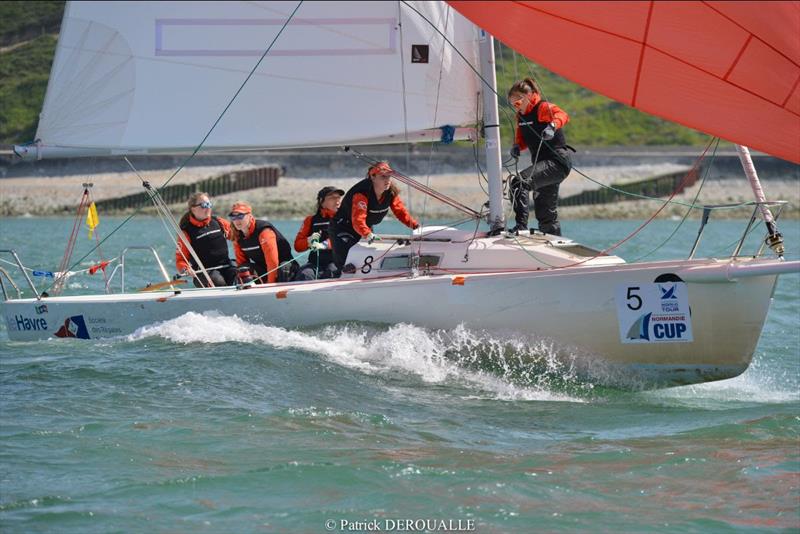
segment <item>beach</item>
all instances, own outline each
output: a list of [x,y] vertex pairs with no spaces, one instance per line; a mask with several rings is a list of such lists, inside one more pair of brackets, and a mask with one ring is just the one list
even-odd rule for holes
[[[134,172],[77,172],[0,178],[0,217],[67,215],[75,212],[83,192],[83,184],[92,182],[91,195],[95,201],[143,192],[142,180],[158,185],[165,183],[174,173],[174,167]],[[278,219],[297,219],[313,212],[317,190],[329,184],[346,190],[362,177],[355,174],[318,172],[316,176],[293,176],[291,168],[286,176],[281,177],[277,186],[238,192],[214,198],[218,213],[224,213],[235,200],[248,200],[258,215]],[[604,185],[637,181],[665,174],[688,170],[689,166],[672,163],[636,163],[631,164],[578,166],[562,184],[560,194],[561,198]],[[714,176],[693,186],[673,198],[673,202],[659,211],[658,217],[684,216],[690,204],[734,204],[754,200],[752,191],[745,177]],[[480,209],[487,197],[487,182],[476,172],[451,172],[434,174],[411,174],[412,178],[441,192],[476,210]],[[575,219],[598,218],[609,219],[649,217],[662,207],[666,199],[636,200],[610,204],[561,207],[561,217]],[[800,218],[800,183],[795,175],[783,179],[772,177],[762,184],[768,199],[789,201],[781,217]],[[460,213],[436,200],[402,186],[402,199],[418,218],[444,220],[461,217]],[[191,183],[225,173],[252,168],[256,165],[246,163],[230,165],[209,165],[184,168],[171,179],[170,184]],[[753,207],[720,211],[714,217],[748,217]],[[170,206],[177,216],[186,208],[181,203]],[[689,216],[699,218],[703,211],[695,208]],[[144,214],[156,213],[152,207],[142,208]]]

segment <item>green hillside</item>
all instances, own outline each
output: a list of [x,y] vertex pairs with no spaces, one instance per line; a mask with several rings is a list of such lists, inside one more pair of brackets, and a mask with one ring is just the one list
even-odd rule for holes
[[61,23],[65,2],[61,1],[7,1],[0,3],[0,47],[5,47],[17,43],[29,40],[43,34],[50,33],[57,33]]
[[34,139],[39,112],[43,102],[57,39],[52,35],[44,35],[24,44],[10,53],[0,54],[0,143],[8,144],[29,142]]
[[584,88],[540,66],[534,64],[503,45],[497,45],[496,50],[497,80],[504,140],[510,140],[512,127],[509,122],[515,112],[504,99],[508,89],[517,80],[529,76],[536,80],[546,98],[566,111],[571,117],[566,130],[570,144],[583,146],[648,145],[702,145],[708,140],[707,135],[674,123],[646,114]]
[[[7,48],[0,53],[0,144],[24,143],[33,140],[39,113],[43,100],[55,48],[56,37],[65,2],[60,1],[12,2],[0,3],[0,47]],[[578,146],[651,145],[701,145],[707,137],[699,132],[653,117],[591,92],[543,68],[532,64],[506,47],[497,45],[497,63],[498,91],[502,97],[515,79],[530,75],[536,78],[547,98],[567,111],[571,118],[567,131],[570,144]],[[502,133],[506,147],[512,136],[513,110],[500,98]]]

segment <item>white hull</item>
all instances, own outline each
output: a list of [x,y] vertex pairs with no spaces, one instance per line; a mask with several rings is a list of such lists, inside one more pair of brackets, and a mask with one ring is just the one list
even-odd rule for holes
[[[592,365],[604,364],[660,385],[691,383],[728,378],[742,373],[749,365],[766,317],[777,276],[769,273],[769,266],[782,265],[776,260],[740,260],[736,263],[760,267],[760,273],[730,281],[725,276],[727,264],[712,260],[671,261],[634,264],[613,263],[614,257],[597,258],[602,264],[539,271],[408,275],[379,273],[337,280],[257,286],[246,289],[226,288],[109,295],[54,297],[5,301],[3,312],[11,340],[28,341],[53,337],[66,324],[77,337],[95,338],[130,334],[138,328],[193,312],[217,311],[256,323],[292,328],[347,321],[393,324],[408,323],[434,329],[452,329],[458,326],[520,339],[553,341],[563,355]],[[617,293],[621,286],[643,287],[665,274],[676,274],[685,280],[691,314],[691,341],[679,340],[643,343],[624,343]],[[472,255],[501,246],[509,240],[485,237],[471,244]],[[371,252],[378,253],[381,248],[357,247],[349,258]],[[432,246],[454,247],[454,243],[437,243]],[[554,237],[538,238],[546,244]],[[80,324],[68,319],[80,317]]]

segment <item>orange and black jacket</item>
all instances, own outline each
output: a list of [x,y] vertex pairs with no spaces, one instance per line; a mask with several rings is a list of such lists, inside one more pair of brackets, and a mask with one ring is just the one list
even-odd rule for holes
[[346,194],[336,216],[336,226],[337,232],[346,231],[353,235],[359,235],[366,238],[373,231],[372,227],[381,222],[390,209],[398,220],[406,226],[413,229],[419,227],[418,223],[410,214],[399,197],[393,194],[391,190],[385,191],[380,198],[376,196],[372,182],[368,177],[353,186]]
[[[536,158],[537,147],[542,147],[538,149],[538,160],[562,160],[555,151],[566,148],[567,144],[566,137],[562,129],[569,120],[568,114],[556,105],[541,99],[539,94],[535,93],[527,109],[517,113],[517,126],[515,138],[515,142],[522,151],[527,148],[532,152],[531,157]],[[553,140],[541,142],[541,133],[550,123],[554,124],[556,130]]]
[[[281,264],[293,260],[290,244],[280,232],[269,222],[253,218],[247,232],[240,232],[239,238],[234,243],[234,248],[237,264],[241,266],[248,266],[261,276],[268,272],[269,274],[265,277],[268,284],[278,281],[278,274],[277,267]],[[261,282],[266,280],[262,277]]]
[[[212,215],[207,219],[200,221],[190,214],[187,220],[180,228],[203,264],[207,268],[231,265],[227,241],[231,231],[231,224],[226,220]],[[183,240],[179,238],[175,256],[176,268],[178,272],[186,271],[189,266],[196,270],[198,269],[196,262],[191,256]]]
[[294,249],[298,252],[303,252],[308,250],[308,239],[313,233],[320,232],[320,242],[325,248],[318,251],[312,251],[308,256],[308,262],[314,264],[326,265],[331,262],[333,262],[332,245],[329,234],[329,224],[337,213],[321,207],[315,214],[305,218],[301,227],[296,236],[294,243]]

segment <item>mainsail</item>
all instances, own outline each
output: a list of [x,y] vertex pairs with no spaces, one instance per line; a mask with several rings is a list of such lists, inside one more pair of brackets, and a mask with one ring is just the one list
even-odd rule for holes
[[424,131],[435,140],[439,127],[475,124],[480,87],[472,70],[443,39],[442,34],[478,69],[478,33],[473,25],[443,2],[412,2],[436,28],[398,2],[303,2],[292,17],[299,2],[71,2],[67,4],[58,45],[37,134],[40,146],[58,155],[149,153],[192,150],[202,139],[274,39],[273,46],[204,145],[208,150],[339,145],[393,138],[401,143],[407,135]]
[[800,164],[800,2],[792,1],[621,1],[617,2],[527,1],[494,1],[448,1],[452,6],[475,23],[518,52],[547,68],[581,85],[625,104],[666,119]]

